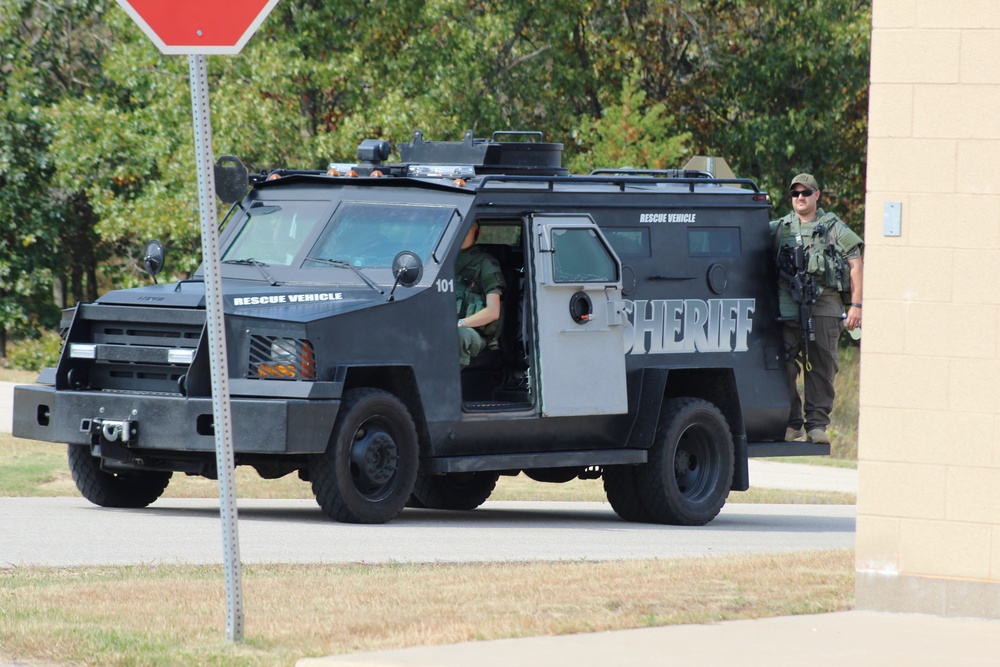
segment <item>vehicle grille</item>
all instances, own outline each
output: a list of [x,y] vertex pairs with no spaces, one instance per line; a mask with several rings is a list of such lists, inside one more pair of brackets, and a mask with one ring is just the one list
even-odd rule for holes
[[205,314],[203,310],[114,306],[96,304],[81,304],[67,340],[71,348],[77,342],[95,345],[93,359],[75,359],[64,353],[63,362],[67,367],[67,378],[71,386],[116,391],[158,392],[176,394],[182,392],[179,382],[188,372],[194,355],[199,347],[205,322]]

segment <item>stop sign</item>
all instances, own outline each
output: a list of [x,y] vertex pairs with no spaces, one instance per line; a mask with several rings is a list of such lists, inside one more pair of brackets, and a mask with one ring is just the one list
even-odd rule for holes
[[118,4],[124,9],[164,54],[234,54],[238,53],[279,0],[117,0]]

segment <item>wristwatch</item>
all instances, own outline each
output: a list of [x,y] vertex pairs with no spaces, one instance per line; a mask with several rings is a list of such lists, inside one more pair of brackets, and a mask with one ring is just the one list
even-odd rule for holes
[[850,303],[850,307],[853,307],[862,308],[862,303]]
[[464,318],[458,320],[458,327],[463,328],[467,327],[466,326]]

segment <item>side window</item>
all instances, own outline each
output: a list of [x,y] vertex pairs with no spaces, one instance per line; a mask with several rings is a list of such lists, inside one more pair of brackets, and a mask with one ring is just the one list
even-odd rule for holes
[[553,281],[558,282],[616,282],[618,278],[617,264],[600,238],[592,229],[582,228],[559,229],[554,227],[551,232],[553,260]]
[[620,258],[633,257],[647,257],[651,256],[650,235],[648,228],[602,228],[602,231],[616,253]]
[[741,255],[740,231],[739,227],[721,227],[717,228],[688,228],[688,253],[690,257],[737,257]]

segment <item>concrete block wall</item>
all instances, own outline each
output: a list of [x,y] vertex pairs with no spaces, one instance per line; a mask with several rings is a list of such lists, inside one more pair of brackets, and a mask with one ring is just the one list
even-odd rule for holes
[[[873,18],[866,221],[865,294],[861,375],[856,595],[858,608],[1000,618],[1000,2],[996,0],[873,0]],[[885,202],[901,203],[901,235],[884,235]]]

